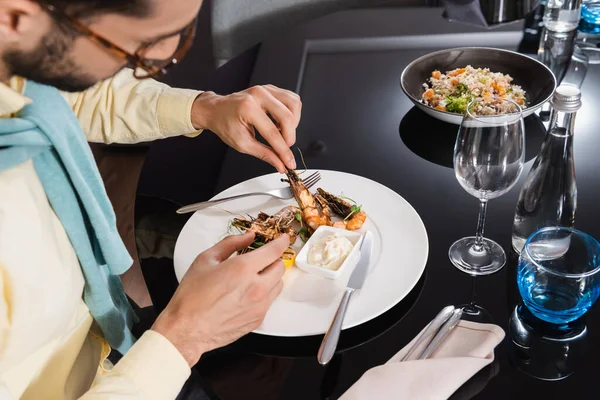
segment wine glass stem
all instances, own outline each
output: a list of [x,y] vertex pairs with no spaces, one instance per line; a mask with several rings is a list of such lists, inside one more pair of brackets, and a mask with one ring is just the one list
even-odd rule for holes
[[484,199],[480,199],[480,209],[479,213],[477,230],[475,243],[473,247],[475,251],[481,251],[483,248],[483,238],[485,221],[486,217],[487,205],[488,201]]
[[473,310],[475,309],[476,293],[476,286],[477,278],[476,276],[472,276],[472,280],[471,297],[468,307]]

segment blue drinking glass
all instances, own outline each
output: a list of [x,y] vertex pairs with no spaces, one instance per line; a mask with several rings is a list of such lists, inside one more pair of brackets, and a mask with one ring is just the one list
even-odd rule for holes
[[600,243],[588,234],[575,229],[559,227],[547,227],[534,232],[528,239],[521,253],[517,270],[517,281],[520,293],[525,305],[532,314],[543,321],[558,325],[565,325],[581,317],[588,311],[598,298],[600,293]]
[[580,31],[588,33],[596,34],[600,33],[600,1],[587,1],[583,3],[581,10],[581,18],[579,28]]

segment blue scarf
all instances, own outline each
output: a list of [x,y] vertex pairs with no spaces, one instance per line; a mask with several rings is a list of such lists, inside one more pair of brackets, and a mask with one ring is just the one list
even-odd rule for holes
[[117,231],[116,218],[89,146],[76,117],[57,89],[28,81],[26,86],[25,95],[33,100],[32,104],[26,105],[16,118],[0,119],[0,171],[19,165],[31,159],[51,206],[61,222],[76,253],[85,279],[84,300],[110,345],[124,354],[135,341],[130,328],[136,318],[124,292],[119,276],[130,268],[132,261]]

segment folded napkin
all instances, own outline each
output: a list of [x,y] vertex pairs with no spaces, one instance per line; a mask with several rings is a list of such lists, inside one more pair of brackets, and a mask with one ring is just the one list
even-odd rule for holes
[[[357,400],[368,399],[372,400],[387,399],[413,399],[426,400],[447,399],[476,373],[494,360],[494,349],[503,339],[505,335],[503,330],[499,326],[488,324],[481,324],[465,321],[461,321],[450,334],[435,353],[428,360],[412,360],[399,362],[412,346],[417,337],[390,359],[386,364],[370,369],[342,396],[340,400]],[[420,354],[420,350],[427,345],[429,341],[425,341],[410,357],[416,357]]]

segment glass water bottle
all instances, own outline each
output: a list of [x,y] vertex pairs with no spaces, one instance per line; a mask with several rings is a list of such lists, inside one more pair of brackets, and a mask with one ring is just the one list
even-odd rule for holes
[[573,153],[573,136],[576,111],[581,107],[581,93],[577,87],[568,85],[561,85],[556,90],[550,104],[552,109],[550,123],[546,137],[521,190],[515,212],[512,237],[512,245],[515,251],[520,253],[529,235],[540,228],[548,226],[556,226],[573,227],[576,212],[577,194]]

